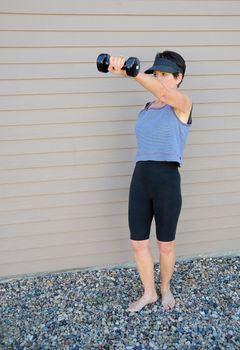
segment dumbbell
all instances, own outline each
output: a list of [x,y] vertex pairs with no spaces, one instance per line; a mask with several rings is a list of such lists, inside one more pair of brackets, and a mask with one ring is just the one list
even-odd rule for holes
[[[126,74],[129,76],[134,77],[139,73],[140,67],[140,62],[138,58],[136,57],[129,57],[125,62],[122,68],[122,70],[126,70]],[[108,69],[110,62],[110,55],[105,53],[101,53],[97,58],[97,67],[99,71],[104,73],[108,73]]]

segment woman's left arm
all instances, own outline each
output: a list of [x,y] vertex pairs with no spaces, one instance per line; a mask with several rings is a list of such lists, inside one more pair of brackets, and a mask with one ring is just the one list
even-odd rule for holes
[[143,73],[139,73],[134,79],[136,81],[149,91],[156,97],[164,103],[171,105],[174,109],[178,111],[184,115],[186,115],[186,119],[187,118],[192,108],[192,104],[191,100],[188,96],[183,94],[176,89],[172,89],[168,87],[162,82],[151,76]]

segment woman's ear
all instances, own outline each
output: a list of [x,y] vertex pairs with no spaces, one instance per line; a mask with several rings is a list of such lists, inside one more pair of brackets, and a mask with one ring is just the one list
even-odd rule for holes
[[183,77],[182,73],[179,73],[177,77],[176,78],[177,83],[177,87],[179,87],[183,79]]

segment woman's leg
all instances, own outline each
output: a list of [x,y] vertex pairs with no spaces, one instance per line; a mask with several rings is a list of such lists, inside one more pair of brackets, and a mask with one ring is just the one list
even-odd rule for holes
[[175,301],[170,289],[170,281],[173,274],[176,258],[175,245],[175,241],[166,242],[160,241],[158,241],[158,245],[160,254],[159,260],[160,264],[160,272],[161,288],[162,304],[164,308],[164,309],[168,310],[173,308],[175,304]]
[[162,180],[165,186],[159,186],[159,190],[155,195],[153,204],[156,223],[156,229],[158,244],[160,255],[159,259],[160,265],[161,292],[163,309],[169,310],[174,307],[175,301],[170,289],[170,281],[174,271],[174,267],[176,259],[175,240],[177,225],[182,205],[181,188],[181,178],[177,167],[173,168],[169,167],[169,169],[162,173]]
[[144,293],[142,297],[138,300],[130,305],[127,310],[133,312],[139,311],[147,304],[155,302],[158,298],[154,283],[154,263],[152,255],[150,249],[149,239],[140,241],[131,240],[131,242],[133,249],[138,271],[144,288]]
[[148,186],[148,177],[145,175],[148,174],[148,163],[144,162],[138,162],[135,168],[130,187],[129,198],[129,207],[128,214],[131,244],[133,249],[135,259],[137,267],[144,289],[144,293],[141,298],[129,306],[128,311],[136,312],[141,310],[145,305],[153,302],[158,299],[154,284],[154,267],[153,258],[150,250],[149,237],[152,219],[153,219],[153,208],[151,199],[149,195]]

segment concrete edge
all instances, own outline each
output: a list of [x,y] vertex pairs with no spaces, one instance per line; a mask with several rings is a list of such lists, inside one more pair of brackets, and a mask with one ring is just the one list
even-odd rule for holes
[[[65,273],[88,272],[92,271],[109,270],[122,269],[127,268],[131,268],[136,269],[136,265],[134,261],[126,263],[118,264],[110,264],[88,267],[68,269],[64,269],[55,271],[39,272],[27,274],[24,274],[8,276],[0,277],[0,284],[13,281],[14,280],[29,279],[33,279],[40,276],[55,275]],[[176,258],[176,262],[195,260],[205,258],[226,258],[233,257],[231,258],[240,257],[240,250],[236,250],[232,251],[229,251],[209,253],[195,255],[177,256]],[[154,265],[159,263],[158,259],[154,259]]]

